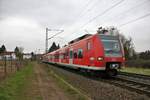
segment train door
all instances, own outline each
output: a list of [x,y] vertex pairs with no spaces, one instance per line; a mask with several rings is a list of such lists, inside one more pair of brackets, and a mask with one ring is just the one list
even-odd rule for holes
[[91,50],[92,48],[92,40],[90,39],[88,40],[87,41],[87,45],[86,43],[87,48],[86,57],[86,64],[90,66],[92,63],[95,63],[93,62],[94,58],[94,56],[93,58],[94,54],[92,54]]
[[73,64],[73,49],[70,49],[69,52],[69,64]]
[[53,63],[55,58],[54,57],[54,53],[52,56],[52,61]]
[[60,52],[59,55],[59,63],[61,63],[62,54]]

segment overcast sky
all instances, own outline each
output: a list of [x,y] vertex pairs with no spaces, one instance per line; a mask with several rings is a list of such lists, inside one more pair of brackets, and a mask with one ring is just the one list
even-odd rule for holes
[[[150,0],[0,0],[0,45],[5,44],[8,51],[14,50],[15,46],[19,46],[24,47],[24,52],[29,52],[33,51],[35,52],[44,51],[45,47],[45,28],[47,27],[50,29],[62,29],[65,31],[59,35],[55,38],[49,40],[49,46],[51,45],[52,41],[54,41],[62,46],[72,39],[85,34],[84,30],[88,30],[93,35],[99,26],[114,26],[118,28],[124,35],[128,37],[132,37],[134,42],[135,48],[138,52],[150,49]],[[49,37],[58,32],[49,32]],[[147,15],[147,17],[143,16]]]

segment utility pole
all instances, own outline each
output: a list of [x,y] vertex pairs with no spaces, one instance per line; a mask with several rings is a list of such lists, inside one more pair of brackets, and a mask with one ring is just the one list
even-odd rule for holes
[[49,52],[48,51],[48,28],[46,28],[46,36],[45,49],[45,53]]
[[[45,49],[45,53],[48,53],[48,40],[53,38],[57,35],[63,32],[65,30],[54,29],[50,29],[46,28],[46,36]],[[59,31],[59,32],[49,38],[48,37],[48,31]]]
[[4,56],[4,61],[5,59],[4,64],[4,68],[5,78],[7,74],[7,59],[5,54]]

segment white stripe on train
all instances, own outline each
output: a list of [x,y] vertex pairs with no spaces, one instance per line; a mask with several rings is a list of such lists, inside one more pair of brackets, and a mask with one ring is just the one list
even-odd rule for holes
[[107,68],[105,67],[100,67],[90,66],[78,65],[74,64],[60,63],[56,62],[58,63],[54,62],[49,62],[47,63],[57,64],[63,66],[70,67],[74,69],[83,68],[84,69],[97,70],[105,70]]

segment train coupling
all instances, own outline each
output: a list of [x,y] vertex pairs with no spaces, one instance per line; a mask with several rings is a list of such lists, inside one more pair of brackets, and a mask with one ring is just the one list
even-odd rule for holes
[[110,64],[109,68],[112,69],[118,69],[119,68],[119,64],[113,63],[111,64]]

